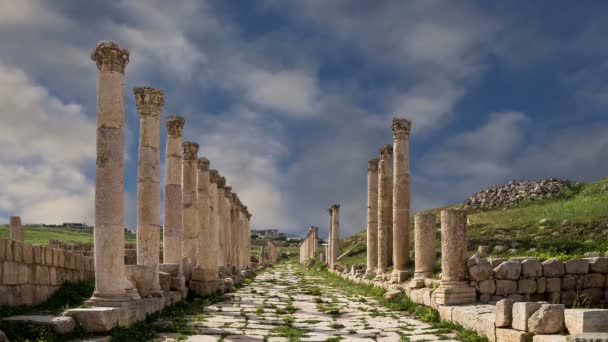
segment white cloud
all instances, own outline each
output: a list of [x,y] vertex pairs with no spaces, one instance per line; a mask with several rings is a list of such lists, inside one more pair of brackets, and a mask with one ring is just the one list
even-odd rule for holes
[[55,27],[59,25],[65,25],[68,20],[60,13],[47,6],[49,4],[45,1],[37,0],[20,0],[18,1],[6,1],[0,2],[0,27],[7,26],[23,25],[26,26],[34,26],[38,28],[51,27]]
[[3,124],[0,128],[0,184],[0,216],[21,215],[24,222],[36,222],[55,223],[67,221],[82,221],[93,222],[93,203],[94,187],[91,179],[86,176],[85,171],[95,160],[95,124],[87,118],[80,105],[64,102],[50,95],[44,87],[36,84],[22,71],[0,64],[0,105]]

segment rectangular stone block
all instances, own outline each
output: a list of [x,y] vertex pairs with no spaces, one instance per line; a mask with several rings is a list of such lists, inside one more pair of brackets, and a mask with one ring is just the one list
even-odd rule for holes
[[118,325],[118,316],[119,308],[99,307],[94,308],[84,308],[70,309],[64,312],[63,315],[72,317],[88,332],[108,332]]
[[511,327],[512,321],[512,313],[514,301],[510,299],[502,299],[496,303],[496,317],[495,321],[496,327],[500,327],[503,328],[507,327]]
[[508,295],[513,294],[517,292],[518,284],[518,282],[513,280],[496,280],[496,295]]
[[31,281],[31,269],[29,265],[23,264],[19,264],[18,267],[18,283],[23,285],[24,284],[29,284]]
[[31,264],[34,262],[33,251],[33,247],[32,245],[28,243],[25,243],[21,246],[23,246],[23,262],[27,264]]
[[608,273],[608,257],[596,257],[592,258],[588,258],[589,262],[589,270],[590,272],[601,273]]
[[12,245],[13,261],[18,262],[23,262],[23,243],[18,241],[12,240]]
[[541,303],[531,302],[517,302],[513,304],[512,317],[512,327],[517,330],[524,331],[528,331],[528,325],[527,325],[529,317],[541,307]]
[[4,285],[17,285],[18,283],[18,264],[14,262],[9,261],[5,261],[3,264],[3,270],[2,281]]
[[494,341],[496,339],[495,332],[495,317],[496,319],[495,308],[493,305],[476,305],[472,306],[458,306],[453,308],[452,315],[452,320],[457,322],[466,328],[473,330],[482,335],[488,337],[489,341]]
[[452,321],[452,311],[454,307],[450,306],[445,306],[441,305],[437,307],[437,309],[442,320],[448,321],[448,322]]
[[565,324],[570,334],[590,333],[601,332],[608,332],[608,309],[565,309]]
[[566,342],[567,340],[566,336],[564,335],[535,335],[532,341],[535,342]]
[[585,274],[589,272],[589,260],[585,259],[576,259],[572,260],[569,260],[564,262],[566,271],[566,273],[571,274]]
[[13,254],[13,240],[7,239],[5,239],[5,260],[8,261],[14,261]]
[[33,246],[33,262],[36,264],[42,264],[43,262],[42,256],[43,258],[41,246]]
[[2,238],[0,238],[0,262],[6,260],[6,250],[5,243],[6,245],[6,240]]
[[567,342],[608,342],[608,333],[587,333],[585,334],[576,334],[567,336],[566,339]]
[[530,279],[520,279],[518,282],[518,293],[521,294],[529,294],[536,293],[537,289],[537,284],[536,280]]
[[48,266],[53,266],[54,258],[54,249],[49,247],[42,247],[44,248],[45,256],[45,264]]
[[511,329],[497,328],[496,331],[496,341],[505,342],[530,342],[532,335],[526,332]]

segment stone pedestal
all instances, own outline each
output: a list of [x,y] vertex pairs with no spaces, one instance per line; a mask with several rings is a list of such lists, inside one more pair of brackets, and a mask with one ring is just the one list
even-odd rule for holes
[[405,119],[394,118],[392,123],[393,139],[393,166],[394,172],[393,180],[392,223],[393,266],[392,281],[401,283],[408,278],[406,268],[409,257],[409,230],[410,208],[410,177],[409,154],[409,138],[411,122]]
[[182,256],[182,240],[183,236],[182,217],[183,204],[182,201],[182,134],[185,121],[182,117],[176,116],[167,117],[167,131],[165,173],[164,212],[163,247],[163,259],[164,263],[171,263],[179,265],[179,273],[178,277],[184,278]]
[[436,303],[440,305],[456,305],[474,303],[476,299],[476,293],[475,288],[469,286],[466,276],[467,240],[467,215],[465,210],[453,209],[446,209],[441,212],[441,235],[442,257],[442,274],[440,285],[435,293],[436,297]]
[[137,264],[145,266],[151,271],[152,283],[150,287],[153,292],[160,293],[160,289],[158,269],[160,248],[160,127],[161,110],[164,103],[164,97],[161,90],[148,87],[136,87],[134,91],[136,106],[139,113],[140,122],[139,152],[137,196]]
[[182,256],[190,259],[192,265],[195,267],[198,244],[197,238],[198,236],[198,223],[197,200],[197,155],[199,147],[198,143],[186,142],[182,144],[183,150],[182,177],[182,205],[183,209],[182,214],[183,229],[182,252]]
[[393,186],[392,182],[393,170],[392,172],[393,147],[390,145],[384,145],[380,150],[380,157],[378,171],[378,256],[377,273],[380,275],[385,273],[391,264],[392,254],[392,190]]
[[372,159],[368,161],[367,186],[367,264],[366,273],[369,274],[375,273],[377,269],[378,259],[378,178],[378,167],[379,159]]
[[97,100],[97,144],[95,202],[95,227],[94,234],[95,264],[95,290],[88,304],[98,306],[117,306],[128,305],[139,296],[132,283],[126,279],[124,265],[124,155],[125,85],[124,74],[125,68],[129,60],[129,52],[112,42],[100,42],[91,55],[99,70]]
[[431,213],[420,213],[415,215],[415,270],[413,282],[417,284],[421,283],[419,280],[423,280],[421,285],[425,285],[423,279],[431,276],[433,272],[436,256],[435,248],[436,242],[435,220],[435,215]]
[[23,228],[21,220],[19,216],[11,216],[10,219],[10,239],[15,240],[20,242],[24,242],[24,228]]

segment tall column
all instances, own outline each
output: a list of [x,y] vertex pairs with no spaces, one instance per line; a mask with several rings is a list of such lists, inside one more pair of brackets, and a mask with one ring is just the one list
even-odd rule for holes
[[249,212],[247,206],[244,206],[246,218],[245,224],[246,230],[246,244],[245,267],[250,267],[251,261],[251,216],[252,216]]
[[230,199],[231,207],[231,224],[230,228],[231,232],[231,254],[230,256],[231,264],[238,270],[237,254],[239,245],[238,246],[238,241],[239,233],[238,235],[239,220],[238,197],[236,193],[231,193]]
[[163,92],[158,89],[147,87],[135,87],[133,91],[140,120],[139,153],[137,195],[137,264],[149,267],[153,274],[153,282],[150,289],[157,293],[161,292],[159,281],[160,227],[160,118],[164,100]]
[[231,200],[231,194],[232,186],[224,186],[224,199],[223,197],[224,204],[224,228],[225,234],[224,257],[225,263],[228,267],[228,272],[232,275],[232,267],[234,266],[231,261],[232,249],[232,237],[231,230],[232,224],[231,215],[232,211]]
[[367,204],[368,202],[367,211],[367,266],[366,273],[368,274],[375,273],[377,269],[378,257],[378,165],[379,159],[372,159],[368,161],[367,186],[368,184],[367,193]]
[[217,170],[210,170],[209,173],[210,177],[209,194],[210,203],[209,207],[210,229],[208,245],[209,253],[209,269],[213,271],[217,279],[218,274],[219,256],[219,243],[220,245],[219,233],[218,200],[217,194],[218,192],[217,184],[219,177]]
[[339,214],[340,204],[333,204],[332,207],[332,260],[333,258],[332,265],[335,264],[339,255]]
[[97,152],[96,165],[94,242],[95,254],[95,291],[88,303],[94,305],[111,305],[139,298],[138,293],[126,278],[124,272],[124,131],[125,109],[125,87],[124,72],[129,59],[129,52],[112,42],[100,42],[91,55],[99,70],[97,97]]
[[219,241],[218,246],[218,252],[217,256],[218,262],[218,267],[225,267],[226,265],[224,257],[225,241],[226,237],[225,230],[225,223],[224,216],[225,206],[224,197],[225,177],[218,175],[217,184],[217,208],[218,208],[216,217],[217,221],[216,224],[218,232]]
[[386,272],[388,267],[391,263],[392,255],[392,176],[392,159],[393,149],[391,145],[384,145],[380,150],[380,157],[378,169],[378,256],[377,273],[381,274]]
[[175,116],[169,116],[166,123],[167,129],[165,172],[164,213],[163,246],[163,259],[164,263],[175,263],[179,265],[179,276],[183,278],[182,245],[183,230],[182,221],[182,209],[183,211],[182,196],[182,134],[185,121],[183,117]]
[[[413,280],[416,284],[416,287],[424,285],[424,278],[428,278],[432,275],[435,262],[436,253],[435,249],[436,243],[436,236],[435,223],[436,221],[435,214],[429,213],[417,213],[414,218],[415,226],[415,279]],[[422,282],[414,280],[422,280]]]
[[318,227],[314,227],[315,229],[314,228],[313,247],[313,256],[314,256],[318,253],[319,245],[318,232],[319,228]]
[[328,231],[329,231],[326,248],[327,256],[326,255],[327,261],[327,263],[330,268],[332,267],[332,254],[333,256],[332,247],[333,223],[333,210],[331,206],[328,210],[329,212],[329,220]]
[[[190,260],[190,264],[193,268],[196,262],[197,246],[198,217],[197,212],[197,155],[199,147],[198,143],[186,142],[182,144],[183,152],[182,173],[183,201],[182,200],[183,209],[182,213],[183,231],[183,239],[182,241],[183,257],[188,257]],[[191,270],[187,270],[189,275]]]
[[456,305],[461,304],[474,303],[476,299],[476,292],[474,287],[470,287],[466,279],[467,239],[467,215],[465,210],[455,209],[446,209],[441,212],[441,228],[442,274],[440,284],[436,291],[436,303],[442,305]]
[[19,216],[11,216],[10,219],[10,239],[22,242],[24,242],[24,231],[21,220]]
[[210,232],[210,217],[209,212],[210,208],[209,193],[209,183],[210,178],[209,173],[209,160],[206,158],[198,158],[198,187],[197,198],[198,220],[197,255],[197,265],[207,270],[209,269],[208,263],[211,257],[209,248]]
[[393,140],[393,150],[394,154],[393,161],[393,192],[392,215],[393,222],[392,227],[393,265],[392,280],[399,283],[403,282],[408,278],[406,268],[409,257],[409,235],[410,213],[410,173],[409,150],[409,138],[411,123],[409,120],[400,118],[393,118],[392,124]]

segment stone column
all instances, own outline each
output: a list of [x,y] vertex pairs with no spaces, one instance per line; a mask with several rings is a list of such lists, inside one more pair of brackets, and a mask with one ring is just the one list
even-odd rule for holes
[[339,214],[340,204],[333,204],[332,207],[332,265],[335,264],[339,255]]
[[224,204],[224,229],[225,233],[224,250],[224,256],[225,264],[227,268],[229,274],[232,274],[232,267],[234,266],[231,261],[232,249],[232,236],[231,231],[232,227],[231,212],[232,214],[231,198],[231,194],[232,186],[224,186],[224,199],[223,197]]
[[11,216],[10,219],[10,239],[22,242],[24,242],[24,231],[21,220],[19,216]]
[[164,100],[163,92],[158,89],[147,87],[137,87],[133,89],[140,120],[138,177],[137,192],[137,264],[149,267],[154,276],[150,289],[158,294],[162,294],[159,282],[160,227],[160,118]]
[[210,228],[210,218],[209,212],[210,208],[209,193],[209,183],[210,178],[209,173],[209,160],[206,158],[198,158],[198,187],[197,198],[198,220],[197,255],[197,265],[207,270],[209,269],[208,261],[211,257],[209,252]]
[[424,278],[428,278],[432,275],[435,262],[436,252],[436,232],[435,227],[436,219],[434,214],[430,213],[419,213],[415,215],[414,223],[415,221],[415,270],[414,279],[410,282],[410,287],[416,288],[424,286]]
[[238,239],[239,235],[238,232],[239,220],[238,197],[236,193],[231,193],[230,199],[231,207],[231,223],[230,227],[231,233],[231,256],[230,254],[231,265],[238,270],[239,265],[237,261],[238,257],[237,257],[239,249]]
[[441,239],[442,261],[442,274],[440,284],[436,291],[436,303],[442,305],[457,305],[461,304],[474,303],[476,299],[476,293],[475,288],[471,287],[466,279],[467,239],[467,215],[465,210],[455,209],[446,209],[441,212]]
[[368,202],[367,211],[367,266],[366,273],[368,274],[375,273],[377,269],[378,257],[378,165],[379,159],[372,159],[368,161],[367,186],[367,204]]
[[169,116],[167,119],[167,137],[166,146],[164,206],[163,252],[163,259],[164,263],[174,263],[179,265],[179,277],[183,279],[182,242],[183,229],[182,224],[182,212],[183,208],[182,199],[182,134],[185,121],[184,118],[177,116]]
[[411,123],[408,119],[393,118],[392,124],[393,140],[393,169],[394,174],[393,179],[392,228],[393,264],[392,281],[399,283],[404,282],[408,277],[406,269],[409,257],[409,235],[410,213],[410,183],[409,148],[409,138]]
[[247,206],[244,206],[246,218],[245,224],[246,228],[246,245],[247,243],[245,259],[246,257],[245,263],[245,267],[249,269],[251,262],[251,219],[252,215],[249,212]]
[[97,98],[97,152],[96,165],[94,242],[95,256],[95,291],[88,303],[92,305],[120,305],[126,301],[140,298],[133,285],[125,278],[124,255],[124,132],[125,108],[125,87],[124,72],[129,59],[129,52],[112,42],[100,42],[91,55],[99,70]]
[[329,232],[327,242],[326,249],[327,257],[326,255],[328,267],[329,265],[330,269],[332,265],[332,254],[333,256],[332,247],[333,223],[333,210],[331,206],[328,210],[329,212],[329,223],[328,228]]
[[226,266],[224,257],[225,241],[226,236],[225,231],[225,226],[224,213],[225,209],[224,196],[225,178],[218,174],[217,183],[216,182],[217,188],[217,203],[216,228],[218,231],[219,242],[218,245],[218,252],[217,256],[218,262],[218,268]]
[[218,189],[217,185],[219,178],[217,170],[209,170],[210,180],[209,190],[210,206],[209,212],[210,222],[210,229],[208,245],[210,258],[209,259],[209,269],[214,271],[217,280],[218,275],[220,240],[219,236],[220,232],[219,227],[218,204]]
[[[190,259],[191,268],[195,267],[198,243],[197,240],[198,225],[197,204],[197,155],[199,147],[198,143],[186,142],[182,144],[183,151],[182,174],[182,200],[183,209],[182,213],[183,231],[182,249],[183,257]],[[191,270],[184,270],[189,278]]]
[[378,259],[377,270],[378,274],[382,274],[386,272],[391,263],[392,255],[392,190],[393,186],[392,181],[392,159],[393,149],[391,145],[384,145],[380,150],[380,157],[378,169]]

